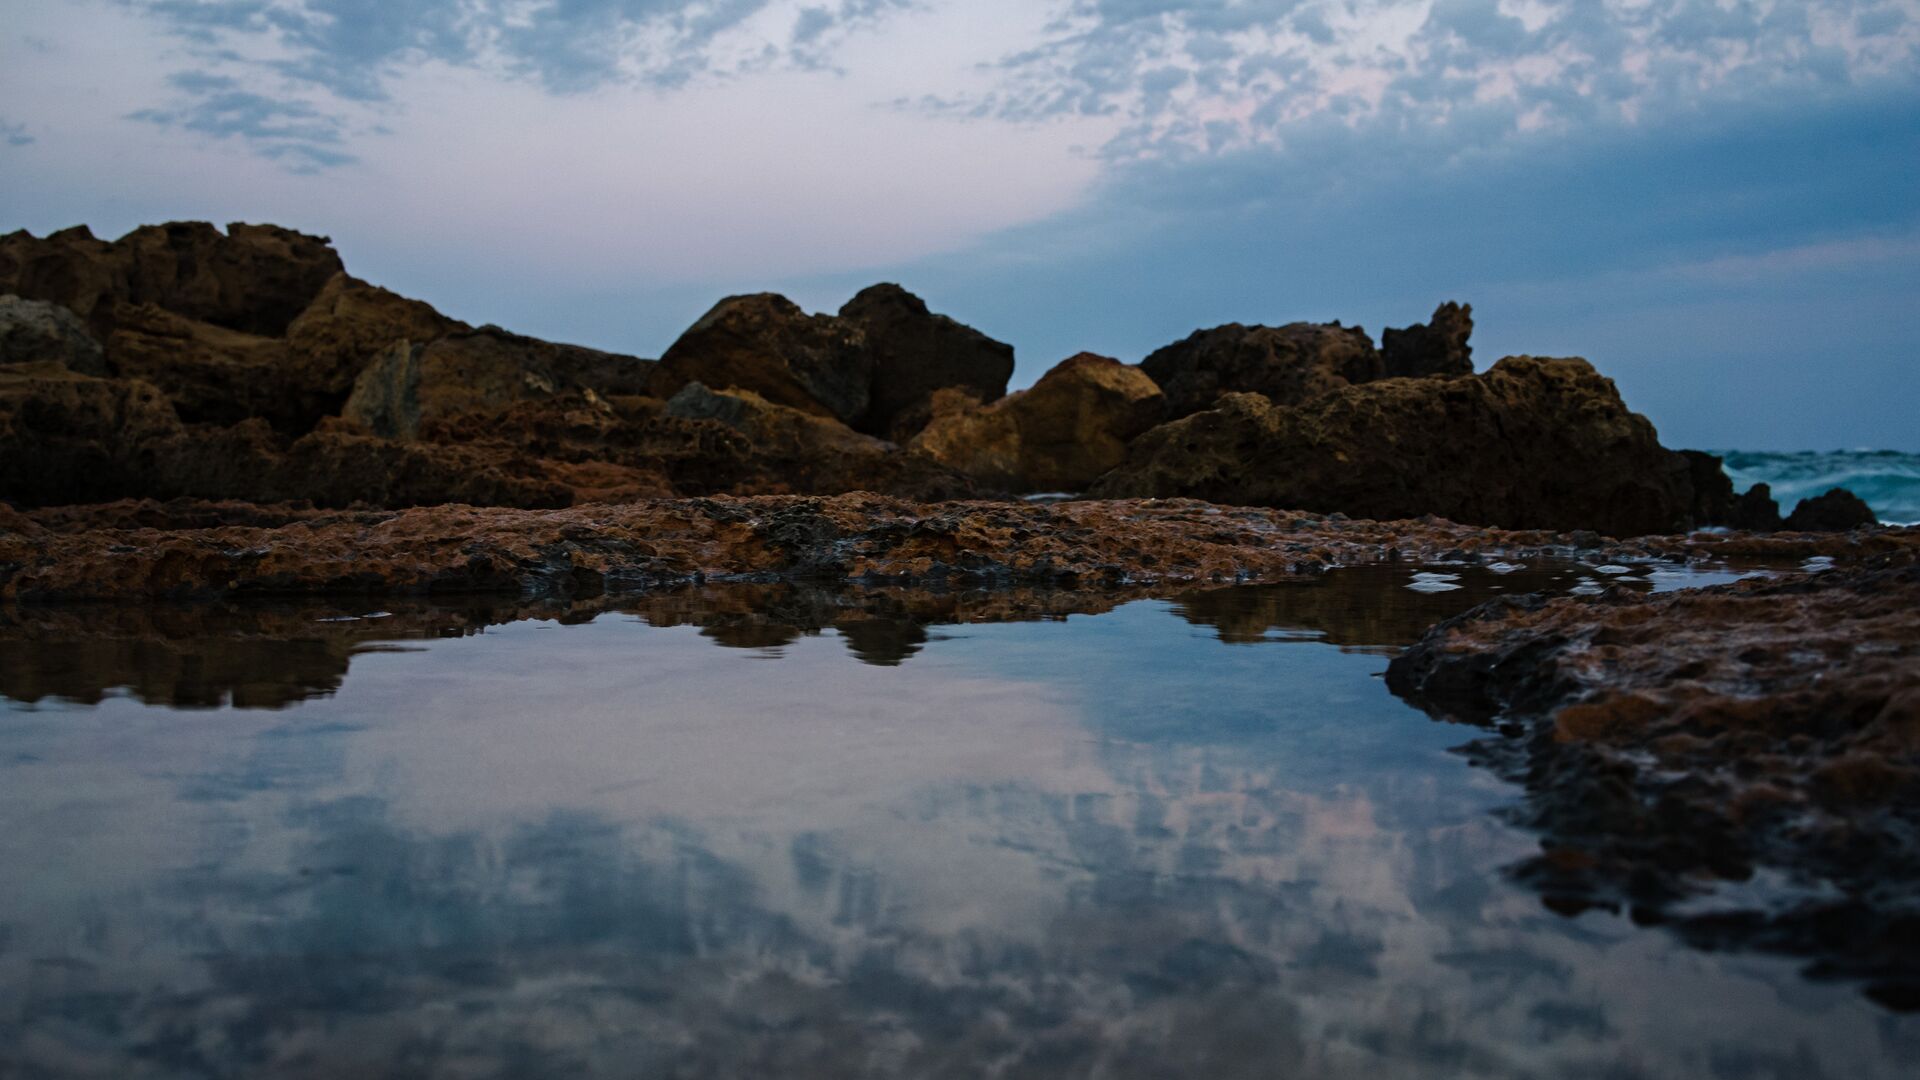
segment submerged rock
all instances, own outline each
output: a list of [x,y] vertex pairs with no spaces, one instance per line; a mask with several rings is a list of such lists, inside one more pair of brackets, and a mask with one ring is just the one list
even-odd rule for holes
[[1863,500],[1844,488],[1834,488],[1819,496],[1802,500],[1784,522],[1784,528],[1796,531],[1823,532],[1840,532],[1879,523],[1877,516]]
[[[1880,1001],[1901,1008],[1920,1008],[1920,567],[1911,548],[1880,565],[1654,596],[1615,591],[1593,598],[1497,600],[1437,626],[1388,668],[1389,687],[1440,718],[1499,724],[1503,737],[1479,744],[1475,756],[1527,785],[1526,822],[1544,835],[1544,852],[1514,870],[1559,910],[1630,906],[1641,921],[1668,921],[1700,943],[1764,948],[1808,957],[1824,973],[1862,978]],[[1766,866],[1810,888],[1733,913],[1693,912],[1684,902],[1723,883],[1745,881]]]
[[1079,491],[1124,460],[1129,442],[1153,426],[1163,414],[1165,400],[1158,387],[1142,371],[1111,358],[1083,353],[1062,362],[1027,390],[984,406],[950,390],[936,398],[932,422],[913,440],[912,447],[990,487],[1022,492]]
[[84,375],[105,376],[109,374],[103,350],[82,321],[68,309],[50,302],[30,300],[10,294],[0,296],[0,364],[53,361]]
[[1458,521],[1512,528],[1593,529],[1616,537],[1661,533],[1688,527],[1693,498],[1686,460],[1660,446],[1651,423],[1622,404],[1615,386],[1583,360],[1509,357],[1480,375],[1447,379],[1395,379],[1348,387],[1299,406],[1281,406],[1255,394],[1228,394],[1214,408],[1155,428],[1134,441],[1123,463],[1090,489],[1098,497],[1191,497],[1226,503],[1278,506],[1385,519],[1437,514]]

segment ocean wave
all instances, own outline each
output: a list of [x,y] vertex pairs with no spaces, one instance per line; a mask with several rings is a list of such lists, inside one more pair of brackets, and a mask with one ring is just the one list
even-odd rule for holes
[[1738,490],[1743,491],[1754,483],[1768,483],[1784,514],[1789,513],[1800,500],[1819,495],[1835,487],[1844,488],[1863,499],[1886,524],[1920,524],[1920,454],[1886,451],[1853,450],[1829,452],[1790,452],[1715,451],[1724,458],[1724,468]]

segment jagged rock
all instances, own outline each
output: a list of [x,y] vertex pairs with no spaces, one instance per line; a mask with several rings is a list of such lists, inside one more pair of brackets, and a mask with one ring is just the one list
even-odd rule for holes
[[856,490],[913,492],[916,498],[939,500],[972,495],[973,485],[953,470],[919,452],[902,453],[891,443],[855,431],[836,421],[769,402],[748,390],[713,391],[698,382],[688,384],[666,404],[665,416],[686,421],[715,421],[743,434],[753,446],[747,471],[735,481],[734,489],[755,494],[833,494]]
[[448,318],[424,302],[409,299],[341,272],[329,280],[314,300],[286,329],[287,357],[281,379],[294,399],[290,410],[308,418],[307,427],[340,409],[360,374],[371,361],[399,341],[426,343],[450,333],[470,330],[467,324]]
[[1704,452],[1693,450],[1681,450],[1676,452],[1685,464],[1692,493],[1692,507],[1689,515],[1691,524],[1697,527],[1728,524],[1736,505],[1732,480],[1726,475],[1721,457]]
[[55,361],[78,373],[100,377],[108,374],[104,352],[82,321],[71,310],[52,302],[32,300],[9,294],[0,296],[0,364]]
[[179,435],[182,427],[171,405],[156,387],[136,380],[102,379],[76,372],[53,360],[0,366],[0,498],[27,506],[106,501],[144,492],[146,473],[138,459],[138,446]]
[[852,423],[868,409],[874,361],[859,327],[832,316],[809,315],[785,298],[771,293],[726,297],[679,337],[662,357],[651,381],[655,395],[666,400],[692,381],[712,388],[750,390],[769,402]]
[[1152,352],[1140,365],[1165,393],[1168,416],[1177,418],[1210,408],[1223,393],[1255,392],[1285,405],[1314,399],[1346,386],[1378,379],[1384,374],[1383,360],[1362,328],[1336,324],[1295,323],[1280,327],[1248,326],[1236,323],[1196,332],[1185,340]]
[[936,394],[933,420],[910,445],[986,485],[1017,491],[1079,491],[1125,458],[1127,443],[1153,426],[1164,415],[1165,399],[1157,386],[1141,370],[1106,357],[1083,353],[1060,363],[1029,389],[981,407],[957,390]]
[[950,388],[966,391],[987,402],[1003,397],[1015,366],[1014,349],[944,315],[934,314],[920,298],[895,284],[883,283],[864,289],[840,309],[840,318],[858,327],[874,360],[868,407],[854,426],[867,433],[904,443],[931,418],[931,396],[938,390]]
[[106,346],[115,375],[147,381],[167,395],[184,422],[231,424],[258,415],[281,427],[289,421],[279,376],[287,355],[283,340],[250,334],[179,316],[152,304],[122,305],[116,311],[115,326]]
[[1756,483],[1733,501],[1722,523],[1733,529],[1766,532],[1778,530],[1783,523],[1777,502],[1772,496],[1770,486],[1765,483]]
[[1802,500],[1784,522],[1784,528],[1795,531],[1818,532],[1840,532],[1878,523],[1878,518],[1869,505],[1845,488],[1834,488],[1819,496]]
[[0,291],[60,303],[82,317],[102,338],[112,330],[117,305],[150,303],[184,317],[254,334],[279,337],[343,266],[328,240],[269,225],[231,224],[225,233],[202,221],[140,227],[113,242],[99,241],[83,226],[62,230],[40,240],[22,230],[0,238]]
[[1613,384],[1583,360],[1509,357],[1478,376],[1447,379],[1394,379],[1345,388],[1299,406],[1280,406],[1256,394],[1227,394],[1215,408],[1155,428],[1132,443],[1124,462],[1089,492],[1098,497],[1195,497],[1223,503],[1275,506],[1386,519],[1437,514],[1460,522],[1516,528],[1593,529],[1616,537],[1665,532],[1687,526],[1693,498],[1685,460],[1659,446],[1652,424],[1623,405]]
[[1427,324],[1418,324],[1402,329],[1387,329],[1383,331],[1381,348],[1386,377],[1423,377],[1468,375],[1474,372],[1469,341],[1473,326],[1471,306],[1450,301],[1440,304]]
[[574,357],[569,348],[517,335],[490,326],[474,331],[455,332],[428,343],[397,342],[370,362],[359,377],[340,415],[380,437],[409,441],[422,437],[423,428],[454,422],[462,416],[486,416],[520,402],[552,398],[563,393],[582,393],[575,383],[561,372]]

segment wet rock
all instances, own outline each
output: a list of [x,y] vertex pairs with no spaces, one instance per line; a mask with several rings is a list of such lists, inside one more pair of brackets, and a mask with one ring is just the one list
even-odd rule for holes
[[1090,489],[1096,497],[1191,497],[1226,503],[1277,506],[1390,520],[1436,514],[1458,521],[1511,528],[1594,529],[1616,537],[1668,532],[1688,526],[1693,500],[1686,461],[1660,446],[1651,423],[1622,404],[1615,386],[1583,360],[1509,357],[1480,375],[1448,379],[1395,379],[1348,387],[1299,406],[1279,406],[1255,394],[1228,394],[1214,408],[1155,428],[1132,443],[1124,463]]
[[868,408],[855,426],[864,432],[905,443],[931,419],[931,395],[942,389],[958,389],[986,402],[1004,397],[1015,364],[1014,349],[946,316],[932,313],[922,299],[894,284],[878,284],[862,291],[840,309],[839,317],[859,329],[874,360]]
[[725,298],[678,338],[662,357],[651,383],[656,396],[669,399],[690,381],[714,388],[749,390],[771,403],[852,423],[868,410],[875,362],[860,328],[832,316],[809,315],[784,297],[766,293]]
[[1836,487],[1819,496],[1802,500],[1784,522],[1784,528],[1795,531],[1820,532],[1840,532],[1879,523],[1877,516],[1865,502],[1848,490]]
[[1332,324],[1295,323],[1280,327],[1248,326],[1237,323],[1199,331],[1184,340],[1151,353],[1139,366],[1165,392],[1168,417],[1179,418],[1213,407],[1220,395],[1235,392],[1256,393],[1282,404],[1302,403],[1354,384],[1371,381],[1385,375],[1384,361],[1363,329]]
[[[1809,957],[1824,973],[1858,977],[1890,1004],[1920,981],[1920,789],[1920,552],[1907,548],[1853,568],[1650,597],[1615,591],[1591,599],[1526,597],[1490,603],[1439,625],[1388,668],[1389,688],[1440,718],[1499,724],[1505,736],[1479,744],[1475,757],[1527,785],[1526,821],[1543,834],[1544,853],[1514,869],[1558,910],[1630,906],[1641,920],[1668,923],[1693,940],[1719,947],[1763,948]],[[1699,913],[1685,902],[1765,866],[1806,887],[1753,901],[1735,916]]]
[[151,304],[184,317],[256,335],[280,336],[343,266],[328,240],[271,225],[231,224],[224,234],[205,222],[176,222],[139,228],[112,242],[98,240],[83,226],[56,232],[43,239],[21,231],[0,238],[0,291],[62,304],[86,320],[96,334],[104,337],[112,329],[119,304]]
[[1127,444],[1158,422],[1166,406],[1159,388],[1140,370],[1110,358],[1083,353],[1060,363],[1029,389],[984,406],[951,390],[936,396],[933,421],[912,441],[912,447],[990,487],[1023,492],[1078,491],[1125,459]]
[[0,295],[0,364],[53,361],[84,375],[103,376],[109,374],[102,348],[93,338],[82,321],[68,309],[50,302],[25,299],[14,295]]
[[1733,501],[1722,523],[1733,529],[1761,532],[1771,532],[1782,527],[1782,519],[1777,502],[1772,496],[1770,486],[1765,483],[1756,483]]
[[1440,305],[1427,324],[1418,324],[1402,329],[1386,329],[1381,337],[1385,377],[1425,377],[1470,375],[1474,371],[1469,340],[1473,327],[1471,306],[1450,301]]

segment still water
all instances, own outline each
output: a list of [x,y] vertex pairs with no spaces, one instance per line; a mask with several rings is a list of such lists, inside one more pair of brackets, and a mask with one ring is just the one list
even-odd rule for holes
[[1380,678],[1390,654],[1435,620],[1504,590],[1674,587],[1709,578],[1630,567],[1347,569],[1316,583],[1211,591],[1169,601],[1043,593],[949,595],[716,588],[575,611],[420,607],[371,613],[303,607],[6,612],[0,629],[0,1077],[1329,1076],[1909,1077],[1920,1058],[1920,1019],[1885,1013],[1848,986],[1810,982],[1780,958],[1703,953],[1605,912],[1562,918],[1500,872],[1538,843],[1499,818],[1518,793],[1449,752],[1476,732],[1433,722],[1389,696]]

